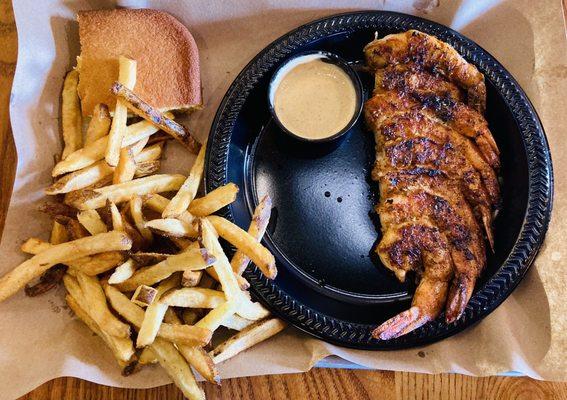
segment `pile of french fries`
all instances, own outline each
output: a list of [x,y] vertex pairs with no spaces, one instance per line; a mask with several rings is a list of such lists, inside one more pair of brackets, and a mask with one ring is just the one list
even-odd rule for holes
[[[196,199],[203,174],[205,150],[183,126],[174,121],[171,114],[162,114],[135,95],[136,61],[120,57],[119,80],[111,89],[118,99],[112,119],[106,105],[98,104],[84,134],[77,86],[79,77],[75,69],[67,74],[62,93],[62,125],[64,149],[53,170],[54,183],[45,191],[56,198],[41,209],[53,218],[50,241],[30,237],[22,246],[22,251],[33,256],[0,279],[0,302],[22,289],[30,296],[42,294],[62,282],[67,292],[65,299],[78,318],[102,339],[111,350],[124,374],[128,375],[149,364],[160,363],[188,399],[204,399],[204,392],[195,379],[193,369],[209,382],[219,383],[217,364],[274,335],[286,327],[282,321],[274,317],[260,304],[252,301],[247,291],[249,284],[241,274],[251,261],[271,280],[277,275],[274,257],[260,242],[270,218],[271,200],[266,196],[258,204],[247,232],[214,213],[235,200],[239,187],[230,183]],[[173,174],[158,174],[164,143],[171,136],[198,155],[187,177]],[[236,247],[237,251],[229,261],[219,241],[219,237]],[[217,331],[233,334],[213,347],[211,340]],[[129,110],[142,119],[134,123],[128,116]]]

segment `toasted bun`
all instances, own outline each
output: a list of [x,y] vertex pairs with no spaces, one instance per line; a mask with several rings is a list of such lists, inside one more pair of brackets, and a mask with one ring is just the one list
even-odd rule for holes
[[112,83],[118,79],[118,56],[123,55],[137,61],[137,80],[134,90],[140,97],[153,106],[161,110],[186,109],[200,107],[202,103],[199,59],[198,50],[193,37],[184,25],[172,16],[164,12],[147,9],[118,9],[80,12],[78,16],[81,50],[78,62],[80,77],[78,88],[83,115],[91,115],[96,104],[101,103],[108,105],[110,110],[114,109],[116,101],[110,90]]

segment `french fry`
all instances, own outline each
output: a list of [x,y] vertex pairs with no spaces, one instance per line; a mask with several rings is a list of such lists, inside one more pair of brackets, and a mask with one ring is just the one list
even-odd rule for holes
[[195,242],[190,239],[184,238],[169,238],[179,250],[184,250]]
[[166,116],[156,109],[152,107],[141,99],[130,89],[120,82],[115,82],[111,89],[112,93],[117,96],[118,100],[122,100],[131,111],[155,125],[165,132],[171,135],[192,152],[197,153],[200,147],[198,142],[186,128]]
[[257,322],[241,331],[216,347],[215,348],[212,353],[214,357],[214,362],[218,364],[259,343],[273,336],[283,330],[287,326],[284,322],[276,318],[272,318]]
[[140,178],[147,176],[152,175],[160,171],[161,164],[161,160],[155,160],[153,161],[149,161],[138,163],[136,163],[136,169],[134,174],[133,179]]
[[107,105],[103,104],[98,104],[94,107],[92,117],[89,123],[85,136],[85,140],[84,142],[85,146],[107,135],[108,135],[111,123],[111,119]]
[[195,216],[202,217],[210,215],[231,203],[234,202],[239,191],[238,186],[233,183],[229,183],[212,191],[203,197],[193,200],[189,206],[189,212]]
[[[126,105],[121,99],[117,99],[111,126],[108,138],[108,142],[105,155],[106,162],[112,166],[117,166],[120,158],[120,150],[122,146],[122,140],[125,135],[127,118],[127,110]],[[137,64],[135,60],[129,59],[123,56],[119,56],[119,75],[118,79],[121,84],[130,89],[134,88],[136,81],[136,68]]]
[[150,209],[161,214],[165,209],[169,203],[168,199],[158,194],[153,193],[144,197],[144,205]]
[[222,237],[240,250],[253,261],[269,279],[274,279],[277,274],[274,256],[251,235],[236,225],[221,217],[217,216],[209,216],[207,218]]
[[132,180],[135,174],[137,167],[134,157],[134,154],[131,147],[127,147],[121,149],[119,153],[119,160],[117,165],[114,171],[113,180],[114,184],[125,182]]
[[[76,171],[89,166],[105,158],[105,153],[108,143],[108,136],[104,136],[99,139],[72,153],[64,160],[58,162],[55,166],[52,172],[52,176],[55,177],[70,172]],[[126,136],[123,138],[122,147],[127,147],[139,141],[156,133],[159,129],[155,127],[146,121],[142,121],[128,126],[126,130]],[[153,146],[161,146],[159,143]]]
[[[71,268],[93,276],[107,271],[122,263],[123,259],[123,255],[118,251],[109,251],[75,259],[63,262],[62,264],[69,266]],[[22,244],[21,250],[26,253],[35,255],[54,246],[38,238],[31,238]]]
[[[155,126],[153,123],[144,120],[130,125],[127,128],[125,137],[123,138],[122,147],[126,147],[131,145],[147,137],[151,141],[153,135],[161,130],[160,128]],[[166,112],[164,115],[173,120],[174,116],[171,112]],[[161,143],[156,143],[159,144],[161,147]]]
[[[240,275],[235,274],[235,277],[239,286],[241,290],[248,290],[250,286],[249,282],[242,276]],[[216,271],[213,267],[210,267],[206,269],[207,274],[217,282],[220,282],[218,275]]]
[[136,270],[136,264],[133,259],[130,258],[125,262],[116,268],[115,270],[109,278],[108,281],[109,284],[118,284],[124,282],[132,276]]
[[102,160],[80,170],[67,174],[55,182],[45,190],[45,194],[52,195],[66,193],[77,190],[83,189],[91,185],[98,183],[106,177],[112,175],[114,168],[110,166],[104,161]]
[[162,214],[162,218],[176,218],[189,208],[189,205],[194,199],[202,179],[206,149],[206,145],[204,144],[199,151],[194,163],[186,180],[172,199],[170,200]]
[[192,287],[197,286],[200,282],[203,276],[202,271],[185,270],[183,273],[182,278],[181,285],[184,287]]
[[149,306],[155,302],[153,301],[157,301],[157,297],[158,291],[154,287],[144,285],[140,285],[135,291],[131,299],[132,302],[140,306],[145,307]]
[[[53,195],[83,189],[101,182],[110,176],[112,176],[115,169],[107,164],[105,160],[100,160],[88,166],[70,173],[60,178],[45,190],[46,194]],[[162,150],[162,146],[158,144],[149,147],[143,150],[133,158],[136,164],[136,171],[135,176],[145,176],[157,172],[160,164],[158,160],[161,155]]]
[[[159,213],[163,213],[169,203],[168,199],[158,194],[152,194],[145,197],[144,201],[144,205],[150,209],[154,211]],[[188,225],[192,228],[195,218],[188,211],[184,211],[175,219],[177,219],[186,225]],[[197,233],[195,229],[195,236]]]
[[240,331],[255,323],[255,321],[249,320],[248,320],[237,315],[232,315],[223,321],[222,325],[230,329]]
[[158,338],[157,337],[151,347],[156,356],[158,361],[172,379],[176,385],[189,400],[205,400],[205,394],[203,390],[197,382],[190,367],[174,345]]
[[153,236],[150,230],[146,226],[146,222],[143,215],[142,210],[142,200],[140,196],[134,195],[130,200],[129,204],[130,206],[130,213],[134,222],[136,227],[144,239],[147,243],[151,243],[153,240]]
[[168,305],[160,301],[163,294],[179,284],[179,279],[173,278],[175,279],[168,279],[162,282],[155,291],[155,301],[147,307],[137,338],[136,347],[141,348],[149,345],[153,343],[157,335],[162,322],[168,309]]
[[121,148],[120,153],[120,158],[117,166],[114,172],[113,181],[114,184],[128,181],[133,179],[137,168],[137,164],[135,158],[143,149],[147,143],[149,138],[145,138],[141,140],[130,146]]
[[68,241],[69,240],[67,232],[64,226],[56,221],[54,221],[50,237],[50,242],[53,246],[54,245],[60,244]]
[[142,350],[142,351],[138,359],[138,363],[141,365],[145,365],[154,364],[158,362],[157,357],[155,353],[151,347],[147,347]]
[[135,262],[137,267],[142,267],[150,265],[156,264],[168,258],[171,254],[160,253],[150,252],[138,252],[131,255],[131,259]]
[[37,238],[29,238],[23,243],[20,248],[22,252],[30,254],[38,254],[43,251],[53,246],[50,243],[46,242],[41,239]]
[[[186,344],[192,346],[201,346],[207,344],[210,340],[212,333],[209,329],[202,327],[186,325],[174,325],[166,323],[162,323],[158,332],[158,336],[166,340],[177,343]],[[107,297],[113,309],[137,328],[139,329],[144,319],[144,313],[143,309],[129,300],[126,296],[113,286],[106,285],[104,289]]]
[[213,309],[194,325],[195,326],[210,330],[212,333],[229,318],[235,313],[239,305],[237,301],[227,301],[220,306],[214,309]]
[[152,285],[162,280],[167,278],[177,271],[183,271],[187,269],[193,270],[197,270],[205,268],[215,262],[215,258],[210,256],[208,252],[204,249],[194,249],[194,250],[170,256],[165,260],[155,265],[143,268],[139,270],[129,279],[116,286],[122,291],[129,291],[134,290],[140,285]]
[[145,227],[153,232],[162,236],[180,238],[189,237],[193,238],[197,237],[198,233],[191,225],[184,222],[178,219],[172,218],[165,219],[159,219],[153,220],[146,222]]
[[32,280],[38,277],[55,264],[64,263],[71,260],[107,251],[120,250],[130,250],[132,242],[127,236],[119,232],[108,232],[52,246],[24,262],[0,278],[0,302],[14,294]]
[[79,170],[93,164],[103,159],[106,147],[108,143],[108,136],[105,136],[82,148],[71,153],[67,157],[56,164],[52,172],[52,176],[55,177],[70,172]]
[[77,218],[83,226],[91,235],[95,235],[101,233],[107,232],[107,228],[100,216],[96,210],[86,210],[78,213]]
[[100,329],[96,323],[80,305],[74,297],[68,294],[65,298],[68,305],[78,318],[98,336],[100,337],[111,350],[120,367],[123,368],[130,364],[135,357],[135,354],[132,342],[129,338],[119,338],[109,335]]
[[75,240],[81,238],[89,236],[89,233],[79,221],[75,219],[62,216],[55,217],[55,221],[63,224],[67,230],[68,236],[71,240]]
[[[220,382],[220,377],[212,358],[202,347],[194,346],[195,347],[177,344],[176,345],[179,351],[194,369],[198,372],[208,381],[218,385]],[[168,323],[175,325],[181,324],[181,321],[177,316],[170,308],[163,319]]]
[[161,302],[167,304],[168,306],[190,308],[216,308],[223,304],[226,300],[224,293],[220,291],[203,288],[184,288],[171,291],[161,298]]
[[[258,241],[260,241],[264,234],[268,225],[270,219],[272,204],[271,198],[267,195],[264,195],[260,201],[253,214],[251,223],[247,232]],[[250,262],[250,258],[240,250],[238,249],[235,253],[231,261],[231,267],[236,274],[241,275]]]
[[79,78],[79,71],[73,70],[66,75],[61,96],[61,100],[62,108],[61,112],[62,128],[64,147],[61,158],[64,159],[73,152],[82,147],[82,117],[77,89]]
[[[163,148],[162,144],[158,143],[144,148],[139,151],[135,148],[133,149],[135,154],[135,160],[136,164],[158,160],[162,156]],[[144,142],[141,140],[136,143],[139,144]]]
[[125,231],[124,223],[123,218],[115,204],[115,203],[109,201],[108,204],[110,211],[112,222],[113,230],[120,231]]
[[95,276],[118,266],[124,261],[124,257],[122,253],[118,251],[110,251],[101,253],[62,263],[76,270],[84,273],[90,276]]
[[113,315],[108,308],[104,292],[97,278],[93,276],[88,276],[80,271],[77,275],[77,280],[86,300],[88,300],[90,305],[89,314],[95,321],[99,327],[103,327],[110,334],[117,337],[130,337],[130,326],[122,322]]
[[65,203],[74,207],[80,210],[95,209],[103,207],[108,199],[114,203],[118,203],[129,200],[134,195],[143,195],[152,193],[176,190],[180,187],[185,179],[182,175],[173,175],[163,174],[159,175],[154,175],[93,190],[86,189],[66,194]]
[[218,240],[215,229],[208,218],[200,219],[199,227],[201,239],[205,248],[209,250],[217,259],[213,265],[229,304],[234,302],[238,314],[246,319],[255,320],[265,317],[269,313],[258,303],[251,302],[244,294],[245,292],[241,291],[236,278],[233,272],[229,262]]
[[120,212],[122,223],[123,228],[125,233],[132,239],[133,243],[131,251],[136,252],[141,251],[139,250],[145,246],[145,242],[139,231],[132,226],[127,215],[129,209],[128,204],[122,207]]

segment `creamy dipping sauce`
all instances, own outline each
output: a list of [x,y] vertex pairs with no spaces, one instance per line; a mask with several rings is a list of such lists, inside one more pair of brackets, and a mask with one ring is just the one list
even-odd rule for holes
[[323,139],[334,135],[346,127],[351,120],[356,111],[357,99],[355,87],[349,75],[340,67],[330,62],[326,62],[319,56],[311,56],[293,66],[287,71],[283,71],[272,100],[275,112],[282,125],[294,134],[307,139]]

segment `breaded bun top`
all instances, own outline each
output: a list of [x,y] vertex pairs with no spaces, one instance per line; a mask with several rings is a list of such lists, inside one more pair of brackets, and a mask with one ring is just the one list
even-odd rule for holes
[[116,101],[110,90],[112,83],[118,79],[118,57],[122,55],[137,61],[137,79],[134,91],[144,100],[160,110],[185,109],[200,107],[202,103],[199,58],[197,46],[193,37],[186,27],[171,15],[161,11],[146,9],[117,9],[79,12],[78,16],[81,52],[78,62],[80,76],[78,88],[83,115],[91,115],[96,104],[101,103],[107,104],[110,110],[114,109]]

